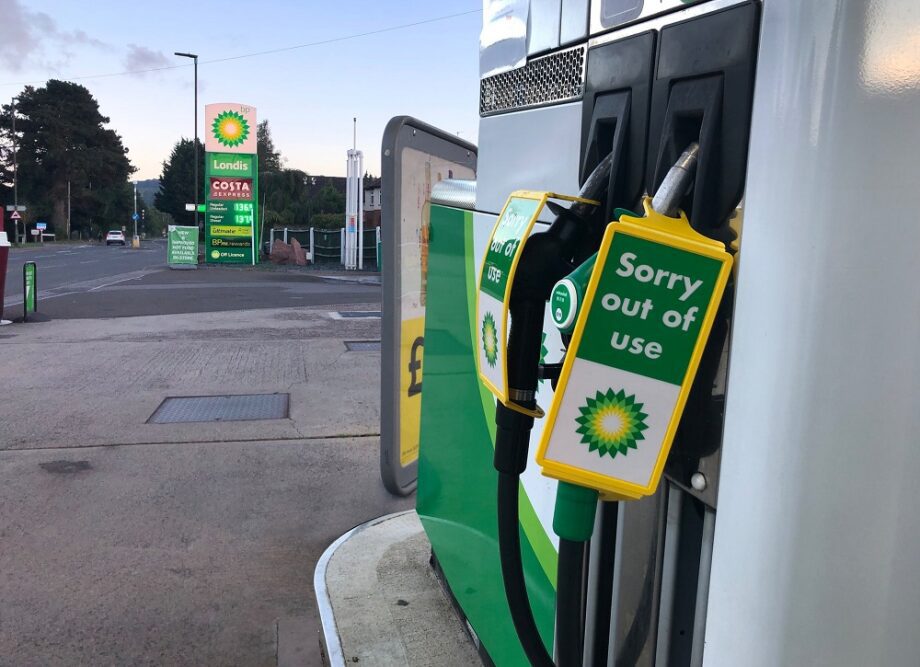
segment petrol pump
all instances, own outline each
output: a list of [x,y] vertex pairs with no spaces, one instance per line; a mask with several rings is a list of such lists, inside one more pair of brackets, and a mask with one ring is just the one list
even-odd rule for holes
[[[657,665],[916,664],[920,642],[909,628],[920,620],[920,597],[894,582],[920,554],[920,518],[903,510],[920,458],[908,435],[920,420],[907,397],[917,397],[918,295],[910,287],[908,250],[869,233],[864,218],[891,225],[913,243],[920,231],[904,222],[920,204],[918,189],[906,186],[920,141],[910,118],[920,97],[920,47],[903,23],[920,24],[905,2],[880,0],[868,8],[843,2],[750,1],[533,0],[486,3],[481,53],[480,126],[476,181],[443,180],[431,190],[417,509],[432,545],[433,560],[487,659],[498,665]],[[860,193],[872,193],[872,215],[861,205]],[[867,156],[883,148],[885,157],[872,167]],[[876,391],[868,406],[856,386]]]

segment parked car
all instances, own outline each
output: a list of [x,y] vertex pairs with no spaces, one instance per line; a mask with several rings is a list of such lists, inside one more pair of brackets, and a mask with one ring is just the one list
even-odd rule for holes
[[117,244],[124,246],[126,245],[126,241],[125,236],[123,232],[119,230],[111,230],[106,234],[105,241],[106,245]]

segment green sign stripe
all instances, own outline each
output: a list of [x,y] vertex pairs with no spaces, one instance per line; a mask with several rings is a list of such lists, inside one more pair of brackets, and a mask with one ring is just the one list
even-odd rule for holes
[[514,257],[527,229],[528,224],[533,217],[540,204],[540,200],[512,197],[506,206],[495,228],[484,262],[480,288],[488,294],[501,301],[505,301],[505,293]]
[[577,355],[581,358],[678,385],[682,383],[722,266],[719,260],[618,232],[614,236],[592,303]]
[[[558,555],[549,537],[541,524],[531,501],[526,492],[521,494],[520,519],[525,534],[543,571],[555,590],[557,583],[557,575]],[[466,265],[467,311],[469,320],[471,352],[476,349],[478,338],[476,328],[477,324],[475,283],[477,275],[475,264],[475,254],[473,246],[473,230],[472,215],[467,214],[468,218],[465,225],[464,236],[464,253]],[[477,381],[485,424],[488,430],[493,446],[496,438],[495,411],[496,398],[479,380],[477,375]]]
[[27,313],[36,312],[36,292],[35,288],[36,282],[36,265],[30,262],[25,265],[25,291],[24,308]]

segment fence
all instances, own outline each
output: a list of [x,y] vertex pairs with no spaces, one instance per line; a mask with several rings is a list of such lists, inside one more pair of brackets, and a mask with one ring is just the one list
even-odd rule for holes
[[[268,248],[272,246],[277,238],[289,244],[294,237],[307,251],[312,263],[334,263],[344,265],[345,228],[329,230],[312,228],[306,229],[270,229]],[[380,263],[378,257],[379,229],[374,229],[364,230],[363,260],[365,269],[375,268],[379,271]]]
[[315,229],[314,232],[316,262],[331,262],[340,263],[341,259],[341,240],[339,230],[323,230]]

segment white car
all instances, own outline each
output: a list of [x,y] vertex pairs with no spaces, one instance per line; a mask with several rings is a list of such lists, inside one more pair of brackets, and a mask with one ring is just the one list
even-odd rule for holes
[[125,247],[126,241],[125,236],[123,232],[118,230],[110,230],[106,235],[105,241],[107,246],[113,244],[120,244]]

